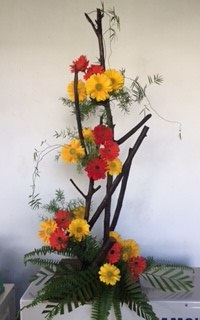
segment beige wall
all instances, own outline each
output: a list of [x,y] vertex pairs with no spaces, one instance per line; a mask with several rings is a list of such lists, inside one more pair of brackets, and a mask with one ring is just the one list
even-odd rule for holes
[[[142,254],[185,262],[193,266],[200,266],[200,259],[197,249],[200,245],[199,229],[200,151],[199,141],[200,131],[199,120],[200,112],[199,91],[200,67],[199,59],[200,55],[200,0],[110,0],[105,2],[105,7],[114,7],[121,18],[121,30],[112,48],[113,52],[110,61],[110,66],[116,68],[125,68],[127,76],[134,77],[139,75],[143,84],[148,74],[162,74],[165,80],[162,86],[150,89],[149,96],[154,108],[164,117],[182,122],[183,126],[183,141],[178,140],[178,126],[161,120],[155,113],[149,124],[151,128],[146,139],[134,161],[122,214],[117,230],[125,237],[134,239],[140,243]],[[16,283],[19,298],[27,284],[31,269],[23,266],[23,254],[41,245],[37,237],[39,219],[37,212],[32,212],[28,204],[33,166],[32,159],[33,152],[43,139],[52,137],[55,131],[66,127],[69,123],[73,123],[72,117],[59,100],[65,93],[65,86],[71,78],[68,65],[81,54],[86,54],[93,63],[98,53],[94,35],[83,14],[96,8],[101,2],[94,0],[55,0],[0,0],[0,131],[1,147],[0,168],[1,172],[0,185],[0,269],[6,281]],[[39,185],[43,198],[48,201],[53,195],[56,188],[65,188],[68,197],[77,197],[77,192],[65,181],[76,173],[74,169],[66,167],[62,164],[56,164],[51,157],[45,160]],[[138,121],[141,107],[135,105],[130,115],[126,119],[122,113],[116,113],[115,118],[119,135]]]

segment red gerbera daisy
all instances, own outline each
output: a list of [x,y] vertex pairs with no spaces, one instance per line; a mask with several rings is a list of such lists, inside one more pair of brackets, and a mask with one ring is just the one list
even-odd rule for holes
[[121,245],[118,243],[116,241],[108,252],[107,255],[107,259],[109,263],[115,263],[119,261],[121,254]]
[[69,225],[72,220],[71,214],[69,211],[61,210],[60,210],[55,213],[55,220],[59,228],[67,229]]
[[98,144],[103,144],[106,142],[104,141],[112,140],[113,138],[113,133],[111,129],[112,128],[107,127],[104,125],[97,125],[93,130],[94,137],[95,139],[95,143]]
[[94,65],[92,64],[86,71],[85,76],[84,74],[84,79],[87,80],[91,75],[96,74],[100,74],[104,72],[104,68],[100,65]]
[[98,158],[96,158],[88,162],[87,167],[86,165],[85,170],[87,173],[88,177],[94,180],[103,179],[106,177],[107,164],[105,160]]
[[74,73],[75,71],[80,72],[85,72],[85,71],[87,67],[89,62],[86,57],[87,56],[81,55],[78,59],[73,61],[72,64],[71,66],[70,64],[71,72]]
[[104,146],[102,149],[101,147],[99,151],[101,156],[101,157],[109,161],[112,161],[118,157],[119,153],[119,147],[117,143],[113,141],[109,140],[110,141],[105,141]]
[[134,257],[129,260],[128,261],[129,268],[130,272],[136,281],[138,279],[140,274],[145,270],[146,266],[146,260],[142,257]]
[[66,248],[68,240],[69,237],[67,236],[63,230],[57,228],[50,236],[49,240],[52,247],[58,251],[60,251]]

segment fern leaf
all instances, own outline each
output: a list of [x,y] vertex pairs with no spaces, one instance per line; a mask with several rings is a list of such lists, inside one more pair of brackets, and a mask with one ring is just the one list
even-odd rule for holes
[[120,286],[120,291],[119,289],[120,295],[120,300],[122,303],[126,303],[130,309],[134,311],[137,315],[142,317],[147,320],[158,320],[155,313],[154,312],[151,305],[149,304],[148,299],[144,293],[143,292],[141,287],[139,283],[134,281],[132,277],[129,272],[123,272],[119,286]]
[[93,303],[92,306],[91,318],[94,320],[99,320],[99,319],[103,320],[107,320],[112,306],[113,300],[114,288],[112,288],[108,286],[103,286],[101,293],[95,298]]
[[178,267],[173,266],[171,267],[163,265],[158,265],[157,267],[153,265],[152,269],[148,269],[142,274],[143,278],[150,282],[150,283],[153,287],[161,289],[163,291],[167,291],[174,292],[183,290],[184,291],[189,291],[193,286],[192,280],[189,274],[184,272],[184,267]]

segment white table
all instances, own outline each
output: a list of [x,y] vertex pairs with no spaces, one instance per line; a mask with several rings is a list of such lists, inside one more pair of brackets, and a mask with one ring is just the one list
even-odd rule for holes
[[16,314],[15,305],[15,289],[14,284],[4,284],[4,286],[5,290],[0,294],[0,320],[15,320],[15,312]]

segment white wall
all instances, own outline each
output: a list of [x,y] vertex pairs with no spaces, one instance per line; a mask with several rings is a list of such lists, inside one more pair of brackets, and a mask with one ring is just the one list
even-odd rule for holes
[[[200,0],[109,0],[104,2],[107,9],[114,6],[121,19],[121,30],[115,43],[110,61],[112,68],[125,68],[127,76],[134,77],[140,74],[142,82],[148,74],[162,74],[165,80],[162,86],[153,88],[148,92],[153,106],[161,115],[172,120],[179,120],[183,125],[183,141],[178,140],[178,126],[163,121],[155,115],[149,123],[150,131],[134,161],[122,214],[117,229],[124,237],[133,238],[140,243],[143,254],[187,263],[192,266],[200,266],[200,257],[198,253],[200,244],[199,229],[200,151],[199,140],[200,92],[199,88],[200,70],[199,58],[200,54]],[[1,134],[0,183],[0,269],[5,281],[16,283],[18,299],[21,296],[33,271],[30,266],[25,268],[23,264],[23,254],[41,245],[37,237],[39,219],[38,213],[31,210],[28,204],[33,167],[32,156],[34,150],[43,139],[53,137],[54,131],[64,128],[74,120],[58,98],[65,95],[65,86],[71,78],[68,65],[81,54],[86,54],[92,62],[98,54],[95,37],[83,14],[92,10],[100,5],[100,1],[92,0],[56,0],[0,0],[0,106],[1,110],[0,125]],[[42,196],[48,201],[53,195],[56,188],[65,188],[68,198],[78,196],[68,180],[75,170],[60,163],[56,164],[51,157],[45,160],[39,185]],[[122,113],[117,115],[116,122],[120,121],[116,129],[119,135],[137,122],[140,108],[135,106],[132,113],[125,119]]]

